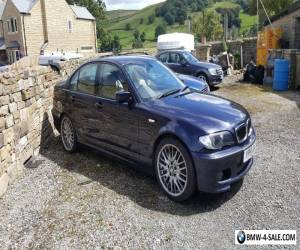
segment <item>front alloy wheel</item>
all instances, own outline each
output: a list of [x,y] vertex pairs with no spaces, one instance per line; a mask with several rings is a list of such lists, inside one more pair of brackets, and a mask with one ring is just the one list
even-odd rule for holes
[[77,145],[77,139],[74,127],[72,123],[72,122],[68,116],[63,116],[62,120],[61,121],[61,132],[60,130],[61,137],[65,150],[69,152],[73,152],[76,151]]
[[198,77],[198,79],[202,81],[207,84],[208,84],[208,82],[207,78],[204,74],[200,74]]
[[183,145],[174,139],[170,138],[162,141],[158,147],[156,155],[156,175],[160,185],[168,196],[170,198],[175,201],[183,201],[187,199],[191,196],[195,189],[195,177],[193,165],[190,157],[187,151]]

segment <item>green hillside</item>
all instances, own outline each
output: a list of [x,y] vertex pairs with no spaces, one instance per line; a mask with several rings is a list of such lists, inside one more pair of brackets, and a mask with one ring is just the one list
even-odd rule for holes
[[[148,16],[149,16],[155,13],[155,8],[159,7],[162,4],[157,4],[148,7],[136,12],[124,18],[120,21],[116,21],[108,22],[104,27],[109,31],[112,36],[117,35],[120,37],[123,49],[127,49],[131,48],[132,44],[134,30],[137,29],[141,32],[146,32],[146,42],[144,43],[144,47],[155,47],[155,28],[160,24],[164,23],[163,18],[155,18],[155,20],[152,24],[148,25]],[[183,29],[178,26],[170,27],[170,32],[177,30]],[[132,30],[126,30],[126,24],[130,24]],[[143,19],[143,23],[141,25],[141,19]]]
[[136,10],[113,10],[111,11],[107,11],[106,14],[108,20],[111,21],[120,21],[124,19],[128,18],[133,15],[138,11]]
[[[180,25],[176,22],[174,25],[170,26],[166,24],[162,17],[156,17],[155,20],[152,24],[148,24],[148,17],[151,15],[155,15],[155,8],[160,7],[164,4],[162,3],[153,5],[138,11],[127,11],[123,10],[111,11],[107,12],[107,21],[104,27],[113,36],[117,34],[120,38],[123,49],[129,49],[132,47],[133,35],[135,29],[139,30],[140,33],[145,32],[146,36],[146,40],[144,43],[144,48],[156,47],[155,31],[156,27],[161,24],[165,25],[168,33],[177,32],[187,32],[187,25]],[[242,10],[240,14],[241,24],[241,32],[247,29],[251,26],[255,24],[256,18],[255,16],[250,16],[246,14]],[[231,8],[239,5],[229,0],[215,3],[211,8],[225,7]],[[193,12],[188,14],[193,17],[198,15],[202,12]],[[126,30],[126,25],[130,23],[130,30]]]

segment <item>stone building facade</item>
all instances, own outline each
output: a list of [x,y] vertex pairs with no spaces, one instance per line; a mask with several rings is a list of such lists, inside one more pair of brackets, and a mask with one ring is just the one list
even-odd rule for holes
[[[295,4],[290,5],[287,9],[283,10],[282,12],[275,16],[271,17],[271,21],[274,28],[282,28],[283,30],[283,35],[282,39],[283,47],[287,49],[300,49],[300,0],[299,0],[294,3]],[[266,27],[270,27],[269,23],[267,21],[265,24]]]
[[95,19],[85,7],[70,5],[64,0],[0,0],[0,11],[1,17],[0,34],[2,33],[3,46],[0,49],[5,49],[7,56],[7,62],[12,63],[22,57],[39,55],[41,51],[48,52],[62,51],[64,52],[95,53],[97,49],[96,30],[96,24]]

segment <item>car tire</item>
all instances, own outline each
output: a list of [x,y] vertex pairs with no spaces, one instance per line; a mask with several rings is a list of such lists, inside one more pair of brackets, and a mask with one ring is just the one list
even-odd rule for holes
[[71,119],[66,115],[63,115],[62,119],[61,117],[60,128],[60,133],[62,142],[65,150],[70,153],[76,152],[76,151],[78,147],[77,136],[76,131]]
[[156,149],[154,167],[157,180],[160,186],[166,195],[172,200],[177,202],[181,202],[187,200],[195,192],[196,186],[196,179],[195,172],[192,159],[189,153],[183,144],[177,140],[173,138],[167,138],[163,139],[158,145]]
[[209,81],[207,75],[203,74],[205,73],[201,73],[198,75],[198,79],[206,83],[210,86]]

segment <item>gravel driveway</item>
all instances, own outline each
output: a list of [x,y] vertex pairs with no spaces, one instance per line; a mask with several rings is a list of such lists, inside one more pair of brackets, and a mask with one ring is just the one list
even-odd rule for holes
[[87,148],[82,149],[80,153],[72,155],[65,153],[58,138],[54,138],[42,150],[41,154],[25,171],[24,177],[14,184],[0,201],[0,249],[103,249],[111,248],[144,249],[196,249],[200,248],[221,249],[230,249],[234,247],[234,229],[296,229],[300,235],[300,92],[273,93],[254,85],[235,83],[225,83],[213,93],[240,102],[250,111],[257,133],[257,147],[254,166],[244,181],[236,184],[230,192],[218,195],[198,194],[182,205],[170,201],[162,193],[153,179],[128,167],[121,163],[105,158],[95,151]]

